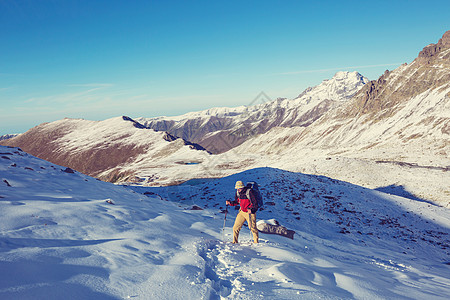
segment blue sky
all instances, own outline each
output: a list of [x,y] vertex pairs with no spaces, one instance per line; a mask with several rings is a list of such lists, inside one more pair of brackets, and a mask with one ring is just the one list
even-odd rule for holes
[[357,71],[370,79],[376,79],[387,69],[392,70],[402,63],[412,61],[424,46],[438,41],[445,31],[450,29],[450,1],[344,1],[75,1],[65,0],[41,1],[0,0],[0,134],[23,132],[36,125],[68,117],[100,120],[120,115],[152,117],[163,115],[174,115],[219,106],[249,105],[262,90],[271,98],[284,97],[293,98],[309,86],[314,86],[331,77],[338,71]]

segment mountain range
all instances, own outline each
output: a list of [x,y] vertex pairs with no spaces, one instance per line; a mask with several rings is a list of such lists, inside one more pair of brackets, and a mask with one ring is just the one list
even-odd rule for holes
[[193,178],[220,177],[255,167],[274,166],[289,170],[325,175],[369,187],[386,189],[394,193],[401,192],[422,199],[428,199],[450,206],[449,173],[450,135],[450,30],[437,43],[426,46],[411,64],[404,64],[392,71],[387,71],[377,80],[370,81],[357,72],[338,72],[334,77],[306,90],[294,99],[281,98],[255,105],[232,108],[213,108],[205,111],[189,113],[178,117],[138,118],[119,117],[99,122],[67,119],[40,125],[19,136],[4,140],[0,144],[19,147],[36,156],[111,182],[139,182],[145,185],[176,184]]
[[[139,118],[135,120],[148,127],[160,131],[165,131],[188,140],[201,144],[211,152],[216,154],[225,152],[260,134],[263,134],[275,127],[284,127],[288,128],[297,126],[306,127],[313,123],[329,110],[338,106],[355,95],[369,80],[356,72],[338,72],[332,79],[324,81],[317,86],[308,88],[296,98],[291,100],[282,98],[256,105],[233,108],[216,108],[175,117]],[[262,94],[255,101],[266,101],[269,99]]]

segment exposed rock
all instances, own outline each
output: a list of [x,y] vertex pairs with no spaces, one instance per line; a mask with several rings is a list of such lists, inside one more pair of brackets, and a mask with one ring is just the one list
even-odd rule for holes
[[76,172],[72,169],[67,167],[67,168],[63,170],[63,172],[71,174],[74,174]]
[[202,210],[204,209],[196,205],[193,205],[190,210]]
[[420,52],[418,57],[418,61],[425,64],[429,64],[432,62],[432,58],[439,54],[442,50],[450,48],[450,30],[445,33],[444,33],[443,37],[439,40],[437,44],[431,44],[427,46]]
[[163,139],[169,142],[175,141],[177,138],[178,140],[178,138],[172,135],[167,132],[165,132],[163,136]]
[[276,220],[272,220],[275,222],[270,222],[273,224],[266,223],[266,222],[262,220],[257,222],[257,228],[260,232],[268,234],[274,234],[286,237],[291,239],[295,239],[294,238],[295,231],[287,229],[286,227],[282,226]]
[[163,136],[163,139],[169,142],[171,142],[175,141],[179,139],[183,141],[184,144],[190,146],[191,149],[198,150],[205,150],[205,151],[207,150],[203,147],[201,145],[190,142],[183,139],[170,134],[167,132],[165,132]]
[[133,123],[134,127],[135,127],[139,129],[148,129],[145,126],[134,120],[129,117],[125,116],[122,116],[122,119],[125,121],[129,121]]

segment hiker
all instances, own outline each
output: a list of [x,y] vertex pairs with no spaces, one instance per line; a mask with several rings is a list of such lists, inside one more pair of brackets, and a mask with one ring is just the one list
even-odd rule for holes
[[[257,201],[254,194],[252,189],[249,187],[245,187],[242,181],[237,181],[235,186],[236,192],[234,201],[226,201],[227,205],[235,206],[240,205],[240,209],[235,221],[233,228],[233,243],[238,243],[238,239],[239,233],[245,221],[247,221],[249,228],[253,234],[254,243],[258,243],[259,240],[257,227],[256,226],[256,221]],[[247,197],[247,191],[249,188],[248,195]]]

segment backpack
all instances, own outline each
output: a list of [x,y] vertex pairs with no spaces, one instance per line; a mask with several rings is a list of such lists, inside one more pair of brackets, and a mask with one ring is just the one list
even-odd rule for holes
[[255,207],[259,210],[263,210],[264,203],[263,198],[260,191],[259,192],[259,187],[257,183],[255,182],[247,182],[247,190],[246,194],[248,199],[250,199],[250,190],[252,190],[257,202],[257,207]]

